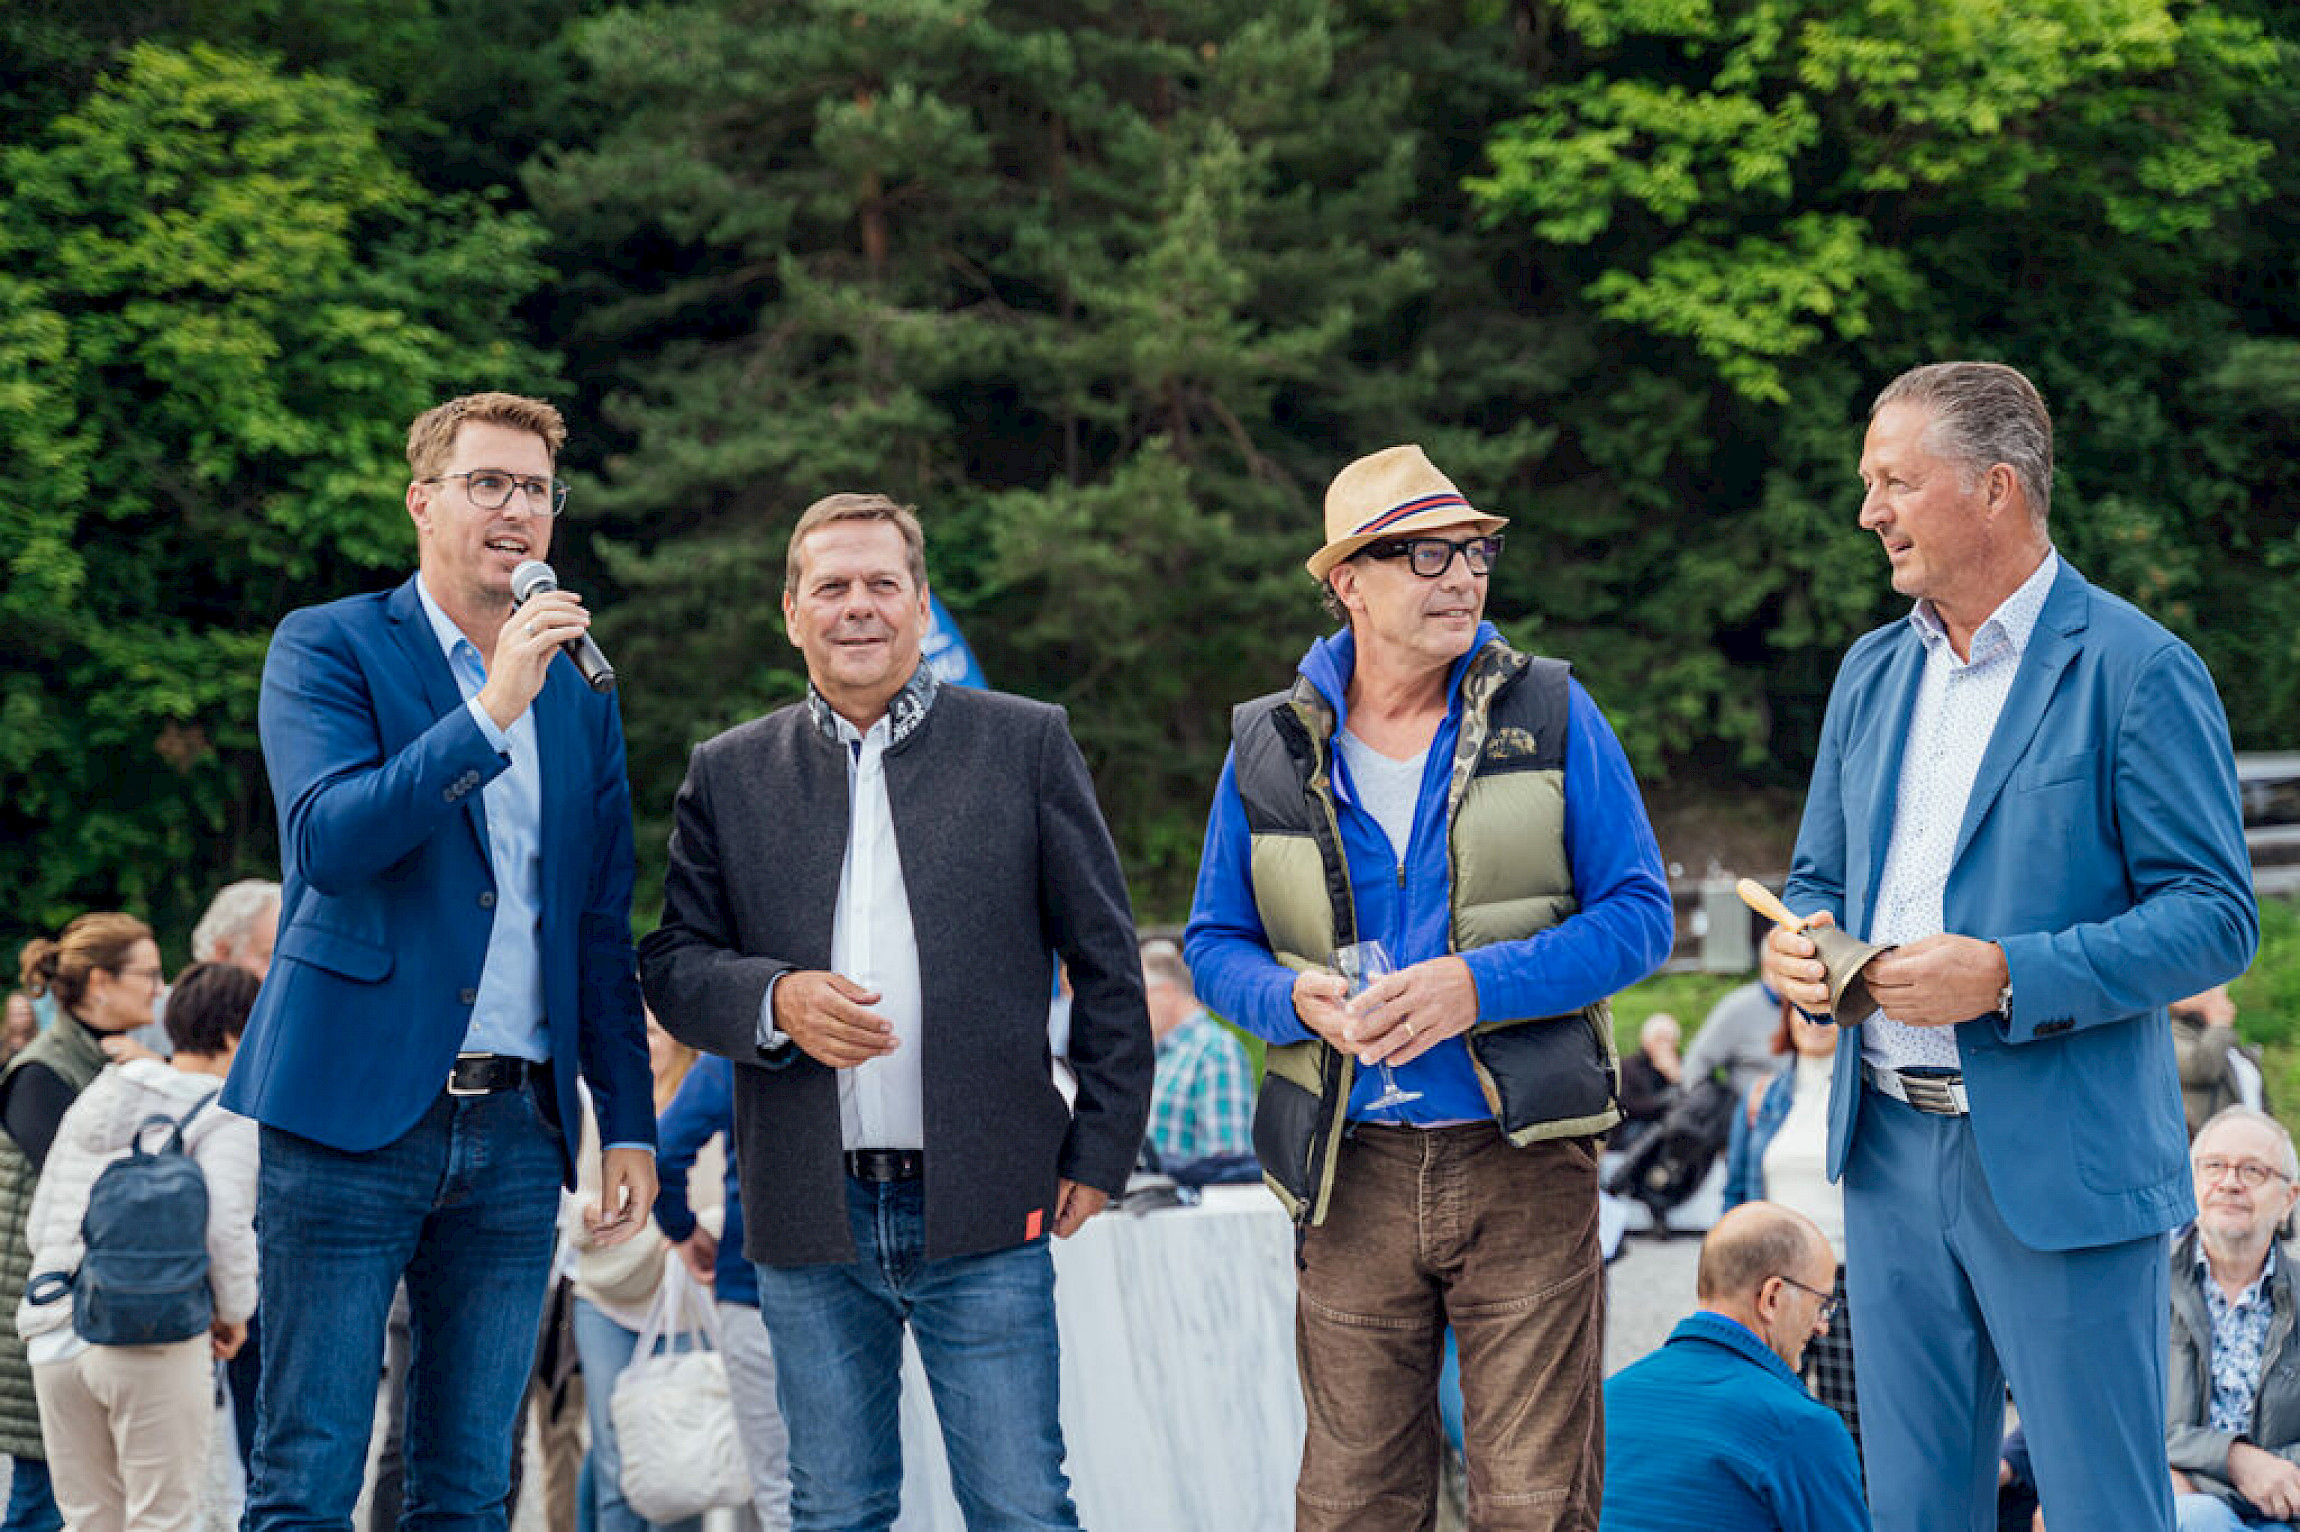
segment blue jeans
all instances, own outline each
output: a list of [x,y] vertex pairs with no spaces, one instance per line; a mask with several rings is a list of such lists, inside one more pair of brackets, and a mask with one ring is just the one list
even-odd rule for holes
[[2290,1532],[2287,1522],[2248,1519],[2239,1515],[2231,1506],[2210,1495],[2198,1493],[2177,1495],[2175,1501],[2177,1532]]
[[1059,1365],[1051,1254],[1045,1239],[987,1254],[932,1260],[924,1258],[923,1183],[872,1184],[848,1178],[848,1216],[859,1259],[851,1264],[759,1269],[761,1310],[775,1354],[778,1401],[789,1428],[793,1532],[884,1532],[898,1515],[902,1475],[899,1417],[903,1330],[907,1322],[920,1350],[943,1435],[955,1495],[970,1532],[1078,1527],[1066,1477],[1058,1409]]
[[359,1493],[372,1422],[387,1314],[403,1275],[409,1296],[413,1348],[407,1390],[403,1526],[503,1530],[515,1434],[549,1278],[562,1167],[558,1132],[545,1122],[529,1089],[484,1096],[437,1099],[416,1126],[392,1144],[364,1153],[342,1152],[269,1127],[262,1129],[258,1193],[259,1311],[264,1315],[254,1469],[243,1526],[250,1532],[347,1527]]
[[2170,1308],[2166,1240],[2160,1235],[2069,1251],[2038,1251],[2023,1243],[2006,1225],[1984,1175],[1968,1117],[1927,1114],[1866,1087],[1843,1177],[1849,1307],[1865,1317],[1853,1334],[1866,1483],[1877,1532],[1943,1532],[1993,1523],[2006,1382],[2011,1384],[2048,1525],[2158,1532],[2174,1523],[2164,1444]]
[[[621,1457],[609,1407],[616,1380],[632,1360],[639,1337],[585,1299],[574,1300],[573,1329],[584,1382],[586,1415],[590,1431],[590,1459],[596,1532],[642,1532],[651,1525],[627,1504],[620,1484]],[[680,1532],[699,1532],[699,1517],[668,1525]]]
[[54,1497],[50,1473],[44,1459],[11,1458],[11,1479],[4,1520],[0,1520],[0,1532],[61,1532],[63,1521]]

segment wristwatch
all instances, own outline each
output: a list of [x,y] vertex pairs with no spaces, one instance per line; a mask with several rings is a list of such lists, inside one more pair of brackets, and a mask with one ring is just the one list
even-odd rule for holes
[[2012,1015],[2013,986],[2009,978],[2000,989],[1996,998],[1995,1013],[2009,1023]]

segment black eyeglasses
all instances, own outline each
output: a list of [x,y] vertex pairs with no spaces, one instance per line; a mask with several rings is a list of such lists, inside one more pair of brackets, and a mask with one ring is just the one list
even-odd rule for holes
[[468,472],[435,476],[421,482],[435,483],[458,479],[462,480],[473,503],[481,509],[496,510],[507,505],[515,491],[524,495],[529,509],[535,514],[555,516],[563,510],[568,494],[568,485],[563,481],[516,475],[500,470],[476,470]]
[[1818,1318],[1824,1324],[1832,1322],[1842,1307],[1842,1300],[1832,1293],[1820,1291],[1784,1274],[1778,1274],[1778,1278],[1784,1283],[1820,1300]]
[[1385,560],[1408,559],[1413,572],[1422,578],[1434,579],[1444,574],[1458,552],[1473,575],[1487,575],[1502,551],[1503,536],[1495,534],[1456,541],[1434,537],[1404,537],[1385,539],[1368,544],[1360,551],[1363,556]]

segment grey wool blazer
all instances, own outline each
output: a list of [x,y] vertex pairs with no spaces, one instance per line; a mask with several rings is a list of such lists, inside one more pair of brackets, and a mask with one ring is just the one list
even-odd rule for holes
[[[1060,708],[1008,695],[945,685],[920,723],[885,754],[887,788],[919,952],[922,1006],[926,1256],[936,1259],[1013,1247],[1052,1227],[1058,1176],[1111,1192],[1122,1189],[1145,1131],[1153,1057],[1128,891],[1088,773]],[[802,1054],[769,1068],[756,1047],[760,1005],[775,975],[828,968],[849,816],[847,756],[797,703],[698,745],[675,803],[662,923],[640,944],[644,991],[665,1028],[685,1042],[734,1060],[736,1144],[750,1259],[778,1267],[852,1261],[835,1071]],[[1051,1081],[1047,1020],[1055,953],[1067,963],[1074,994],[1069,1057],[1079,1082],[1074,1116]]]

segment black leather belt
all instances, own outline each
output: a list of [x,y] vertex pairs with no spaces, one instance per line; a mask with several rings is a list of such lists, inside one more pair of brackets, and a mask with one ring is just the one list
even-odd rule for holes
[[846,1168],[850,1176],[866,1182],[883,1184],[921,1179],[923,1172],[923,1151],[916,1149],[863,1149],[845,1153]]
[[459,1055],[447,1081],[446,1094],[456,1097],[488,1095],[520,1088],[548,1066],[516,1056],[472,1053]]

